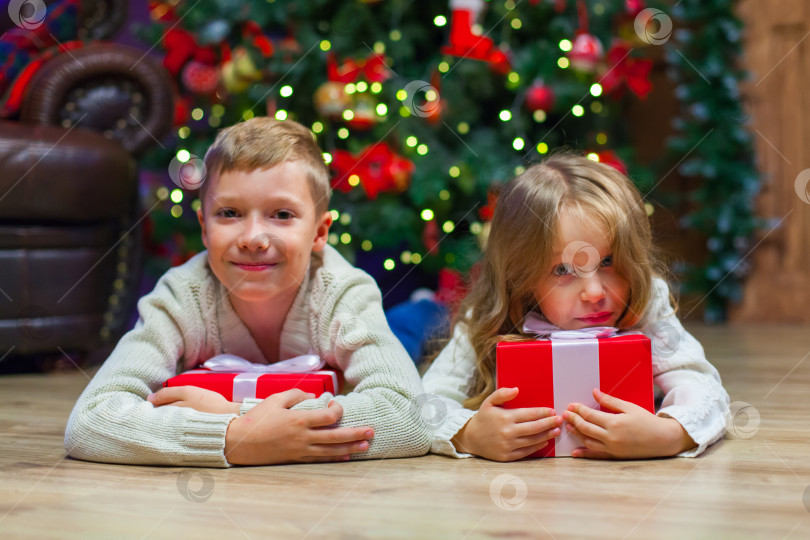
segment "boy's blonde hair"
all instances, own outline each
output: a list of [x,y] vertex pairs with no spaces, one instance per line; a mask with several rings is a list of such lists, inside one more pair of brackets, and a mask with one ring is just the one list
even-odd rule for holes
[[285,162],[299,162],[305,167],[310,189],[315,205],[316,212],[320,214],[327,211],[331,194],[329,171],[324,161],[323,155],[310,130],[297,122],[290,120],[279,121],[268,117],[257,117],[221,130],[206,153],[204,160],[207,171],[207,178],[200,188],[200,199],[203,204],[208,185],[213,178],[230,171],[250,172],[257,169],[266,169]]
[[639,191],[629,179],[614,168],[577,155],[560,153],[532,166],[505,186],[499,195],[479,273],[459,310],[459,321],[466,323],[477,361],[470,395],[464,407],[476,409],[495,389],[495,351],[498,342],[530,339],[522,331],[523,320],[529,311],[540,311],[533,292],[550,267],[560,214],[567,211],[605,232],[610,241],[615,271],[630,283],[630,299],[616,326],[622,328],[634,326],[640,321],[652,293],[652,277],[665,271],[653,246],[649,221]]

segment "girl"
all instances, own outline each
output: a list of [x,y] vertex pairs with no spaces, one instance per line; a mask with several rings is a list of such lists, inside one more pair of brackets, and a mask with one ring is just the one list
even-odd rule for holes
[[[677,455],[695,457],[724,434],[729,398],[714,367],[706,359],[701,345],[684,329],[676,317],[662,267],[654,251],[649,223],[639,191],[625,175],[606,165],[579,156],[559,154],[528,169],[505,187],[498,200],[480,271],[460,309],[452,339],[423,377],[424,390],[438,396],[446,404],[447,414],[434,433],[431,451],[456,457],[478,456],[499,461],[517,460],[540,450],[564,428],[580,436],[585,446],[573,451],[574,458],[643,458]],[[620,414],[610,414],[572,402],[564,412],[543,408],[506,409],[499,406],[517,396],[518,388],[495,389],[495,362],[497,342],[534,339],[522,331],[525,319],[540,319],[550,328],[573,330],[597,325],[639,330],[653,340],[653,380],[665,395],[657,415],[594,389],[596,402]]]

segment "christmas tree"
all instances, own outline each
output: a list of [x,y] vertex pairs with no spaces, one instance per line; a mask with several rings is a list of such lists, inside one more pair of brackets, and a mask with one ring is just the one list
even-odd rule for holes
[[[367,270],[405,276],[417,267],[420,275],[434,275],[440,271],[466,273],[479,257],[500,185],[549,152],[567,147],[626,171],[648,197],[648,214],[656,208],[656,179],[682,155],[640,164],[630,143],[631,130],[622,117],[629,101],[645,98],[652,88],[648,78],[656,46],[666,46],[672,33],[672,19],[657,6],[638,0],[583,2],[560,0],[512,1],[452,0],[447,4],[389,0],[309,0],[168,0],[149,4],[154,23],[141,31],[144,40],[161,48],[165,65],[177,82],[176,138],[150,158],[154,169],[168,168],[177,186],[155,186],[154,196],[165,201],[152,212],[154,248],[163,249],[165,266],[176,264],[201,249],[193,212],[199,203],[177,175],[183,164],[198,165],[219,128],[259,115],[293,119],[311,127],[334,172],[333,225],[329,242],[355,262],[366,253],[378,254],[380,267]],[[698,271],[695,281],[706,291],[713,284]],[[724,297],[710,297],[710,306],[722,306]],[[735,214],[752,223],[750,204],[747,214]]]

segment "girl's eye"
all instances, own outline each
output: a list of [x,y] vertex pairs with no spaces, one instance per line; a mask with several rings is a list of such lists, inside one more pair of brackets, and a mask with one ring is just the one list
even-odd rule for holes
[[220,209],[217,213],[217,215],[226,218],[233,218],[237,216],[237,212],[235,210],[226,208],[224,209]]
[[611,254],[602,259],[602,260],[601,264],[604,266],[612,266],[612,254]]
[[561,263],[556,266],[553,270],[552,274],[558,277],[562,277],[571,273],[568,265]]
[[292,212],[285,210],[280,210],[275,213],[275,217],[278,219],[283,220],[288,220],[293,218],[294,217],[292,213]]

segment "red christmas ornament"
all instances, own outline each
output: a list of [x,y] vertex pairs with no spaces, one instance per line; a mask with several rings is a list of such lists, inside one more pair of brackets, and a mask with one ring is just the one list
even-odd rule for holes
[[354,155],[344,150],[337,150],[334,154],[331,166],[336,175],[332,182],[332,188],[342,192],[348,192],[354,187],[348,180],[356,174],[368,198],[374,201],[380,192],[394,191],[403,192],[408,188],[411,176],[415,168],[413,162],[393,152],[386,143],[377,143],[369,146],[358,155]]
[[431,219],[426,224],[422,233],[422,238],[423,244],[428,254],[437,254],[439,250],[438,250],[440,238],[440,232],[435,219]]
[[534,112],[538,110],[549,111],[553,105],[555,97],[553,90],[548,86],[544,84],[542,80],[536,80],[527,91],[525,101],[525,105],[529,111]]
[[472,33],[472,27],[484,5],[483,0],[450,0],[451,14],[449,44],[441,48],[441,53],[463,58],[484,61],[489,63],[491,68],[498,73],[505,74],[511,70],[511,63],[505,53],[496,46],[491,38]]
[[620,96],[624,84],[639,98],[644,99],[652,89],[652,83],[648,80],[653,64],[652,60],[632,58],[629,54],[631,48],[629,44],[617,39],[607,54],[608,66],[599,82],[606,94],[615,92]]
[[577,70],[589,73],[593,73],[604,55],[604,50],[600,42],[595,36],[584,32],[577,35],[568,56],[572,67]]
[[184,86],[190,91],[196,94],[206,95],[212,93],[217,89],[219,78],[219,73],[216,67],[193,60],[185,65],[182,71],[182,81]]

